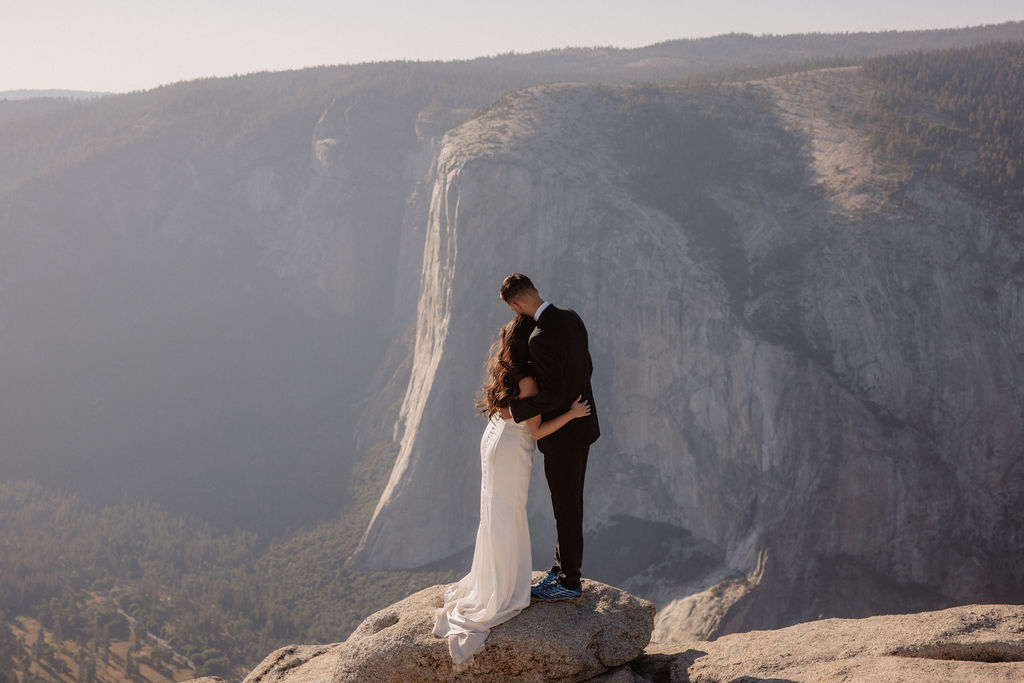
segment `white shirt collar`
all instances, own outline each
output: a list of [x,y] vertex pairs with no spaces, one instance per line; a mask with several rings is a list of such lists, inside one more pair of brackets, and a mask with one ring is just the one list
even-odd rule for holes
[[550,305],[549,302],[543,301],[536,311],[533,316],[535,321],[539,321],[539,319],[544,310]]

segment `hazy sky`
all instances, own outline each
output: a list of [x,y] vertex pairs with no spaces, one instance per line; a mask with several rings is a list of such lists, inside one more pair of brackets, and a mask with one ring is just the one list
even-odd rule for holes
[[677,0],[519,0],[499,3],[486,0],[83,0],[0,0],[0,90],[53,88],[111,91],[137,90],[184,79],[331,64],[398,59],[452,59],[562,47],[607,45],[634,47],[676,38],[700,37],[732,32],[769,34],[961,27],[1024,19],[1022,0]]

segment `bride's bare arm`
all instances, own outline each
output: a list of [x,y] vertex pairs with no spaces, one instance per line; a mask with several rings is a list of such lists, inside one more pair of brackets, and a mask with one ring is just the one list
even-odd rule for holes
[[[556,431],[573,419],[590,414],[591,409],[587,401],[582,400],[582,396],[578,396],[568,411],[550,420],[543,422],[541,416],[537,415],[524,421],[534,439],[540,439]],[[534,377],[525,377],[519,381],[519,393],[518,398],[526,398],[536,395],[539,391],[539,387]]]

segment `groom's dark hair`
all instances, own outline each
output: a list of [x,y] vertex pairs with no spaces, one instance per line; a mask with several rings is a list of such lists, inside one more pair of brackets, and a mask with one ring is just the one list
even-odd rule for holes
[[529,277],[520,273],[513,273],[505,278],[501,286],[500,293],[501,300],[506,303],[516,299],[523,294],[532,291],[537,291]]

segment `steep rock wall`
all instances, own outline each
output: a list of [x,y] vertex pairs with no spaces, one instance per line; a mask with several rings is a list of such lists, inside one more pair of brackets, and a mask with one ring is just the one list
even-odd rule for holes
[[[839,70],[715,90],[665,93],[549,85],[512,94],[482,116],[449,133],[439,154],[427,228],[411,377],[401,409],[399,458],[355,559],[365,567],[414,567],[441,560],[471,544],[477,520],[477,442],[483,425],[470,409],[489,341],[508,314],[495,295],[502,276],[516,270],[531,273],[546,298],[579,311],[590,330],[604,436],[592,449],[586,496],[588,527],[597,532],[620,516],[680,527],[709,548],[712,562],[694,574],[684,556],[653,563],[644,580],[651,586],[677,585],[678,598],[732,574],[755,575],[718,629],[777,625],[821,613],[850,614],[1020,595],[1012,565],[1020,556],[1021,444],[1021,218],[1001,216],[933,179],[910,179],[876,164],[842,113],[871,88],[852,70]],[[609,571],[617,558],[587,555],[585,572]],[[542,516],[547,504],[543,486],[532,487],[530,513]]]

